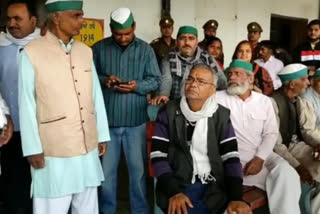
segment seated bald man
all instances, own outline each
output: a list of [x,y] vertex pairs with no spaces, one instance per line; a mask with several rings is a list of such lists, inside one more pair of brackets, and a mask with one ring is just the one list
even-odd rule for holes
[[152,142],[152,147],[151,158],[155,174],[158,180],[156,190],[157,202],[164,212],[171,214],[179,213],[198,214],[224,213],[250,214],[251,210],[246,203],[242,201],[242,176],[241,167],[235,134],[230,119],[230,111],[216,103],[215,99],[215,95],[217,80],[215,73],[210,67],[204,64],[196,64],[191,68],[190,73],[186,79],[185,83],[184,94],[181,99],[171,101],[159,111],[155,125],[155,129]]

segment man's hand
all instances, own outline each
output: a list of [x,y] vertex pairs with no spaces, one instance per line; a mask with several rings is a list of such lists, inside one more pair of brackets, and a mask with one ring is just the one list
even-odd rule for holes
[[14,127],[13,122],[10,116],[8,115],[6,115],[7,119],[7,125],[3,127],[3,128],[0,138],[0,147],[8,143],[11,138],[12,138]]
[[311,174],[310,173],[301,163],[299,166],[295,168],[299,175],[300,175],[300,179],[302,183],[307,183],[312,184],[314,181]]
[[168,214],[188,214],[186,204],[191,208],[193,208],[193,206],[190,200],[186,195],[182,193],[179,193],[173,196],[169,199],[169,203]]
[[165,104],[169,101],[169,97],[164,95],[158,95],[156,96],[149,101],[149,104],[154,105],[160,105],[161,103]]
[[134,79],[133,81],[129,81],[128,84],[121,84],[117,85],[114,87],[116,91],[122,92],[123,93],[127,93],[134,92],[136,90],[137,86],[137,83]]
[[100,156],[104,155],[107,149],[107,142],[101,142],[103,143],[99,143],[98,146],[99,156]]
[[113,85],[118,83],[122,81],[117,77],[118,76],[113,75],[109,76],[109,77],[105,79],[105,87],[109,88]]
[[30,163],[33,168],[38,169],[44,168],[45,166],[44,154],[42,153],[40,154],[39,154],[28,156],[27,157],[28,162]]
[[246,176],[250,175],[254,175],[258,174],[261,170],[263,166],[264,160],[256,156],[253,159],[246,164],[243,171],[244,171],[244,175]]
[[314,147],[313,150],[313,154],[314,160],[315,160],[319,161],[320,159],[320,145],[318,145]]
[[227,213],[230,214],[252,214],[252,212],[250,208],[245,202],[241,201],[233,201],[229,202],[227,209]]

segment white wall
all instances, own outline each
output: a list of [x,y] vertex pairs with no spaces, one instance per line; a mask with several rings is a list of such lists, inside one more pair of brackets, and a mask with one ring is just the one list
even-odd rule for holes
[[[175,21],[175,26],[174,37],[179,26],[186,25],[193,25],[197,27],[199,31],[199,40],[203,39],[202,31],[202,26],[205,21],[209,19],[215,19],[219,21],[219,26],[217,35],[223,41],[225,56],[225,65],[228,65],[232,54],[237,43],[247,37],[246,27],[249,22],[254,21],[259,22],[263,29],[262,39],[269,39],[271,14],[275,14],[294,17],[312,19],[318,18],[319,0],[171,0],[171,14]],[[161,0],[84,0],[84,8],[85,16],[89,18],[94,18],[105,19],[105,36],[110,36],[109,23],[109,16],[111,11],[119,7],[127,7],[131,8],[137,23],[136,35],[141,38],[149,42],[159,36],[159,28],[158,23],[160,18]]]
[[110,20],[110,13],[114,10],[120,7],[127,7],[131,9],[133,13],[135,20],[137,24],[136,33],[137,36],[149,42],[154,38],[159,36],[159,29],[158,25],[160,17],[161,11],[161,0],[84,0],[84,9],[85,17],[90,18],[96,18],[105,20],[105,37],[110,36],[110,30],[109,26]]

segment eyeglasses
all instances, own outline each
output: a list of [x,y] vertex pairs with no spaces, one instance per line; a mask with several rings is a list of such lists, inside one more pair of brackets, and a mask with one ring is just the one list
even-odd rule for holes
[[186,84],[192,84],[194,82],[199,86],[210,85],[214,85],[213,83],[209,83],[202,80],[200,80],[190,77],[188,77],[185,81]]

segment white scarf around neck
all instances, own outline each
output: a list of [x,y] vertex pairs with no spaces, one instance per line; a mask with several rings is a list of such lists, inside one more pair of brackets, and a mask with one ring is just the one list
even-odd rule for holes
[[215,95],[213,95],[206,100],[200,111],[195,112],[190,109],[185,96],[183,95],[180,103],[180,107],[183,114],[188,121],[192,122],[196,122],[195,128],[193,132],[192,138],[192,142],[190,146],[190,152],[192,156],[193,160],[193,172],[192,183],[195,183],[197,175],[203,184],[207,184],[207,181],[216,180],[211,174],[211,168],[207,148],[208,119],[210,116],[211,118],[218,108],[218,105],[215,99]]
[[0,129],[2,129],[7,123],[7,119],[3,111],[2,110],[1,108],[0,110]]
[[7,114],[9,114],[9,110],[8,107],[5,102],[0,93],[0,129],[2,129],[7,123],[6,113]]
[[23,47],[31,41],[36,39],[40,37],[40,29],[38,28],[36,28],[34,32],[25,37],[21,39],[18,39],[14,37],[10,34],[8,30],[7,29],[7,33],[1,33],[0,36],[0,46],[4,46],[4,47],[8,46],[12,44],[14,44],[20,47]]

